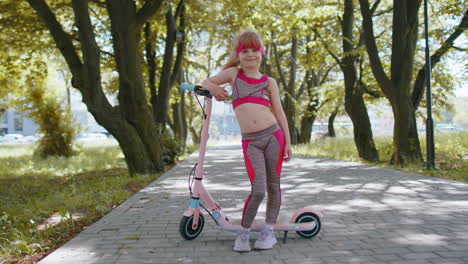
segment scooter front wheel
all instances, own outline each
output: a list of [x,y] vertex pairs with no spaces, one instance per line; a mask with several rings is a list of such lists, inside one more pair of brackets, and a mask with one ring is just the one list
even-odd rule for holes
[[204,226],[204,217],[200,213],[199,218],[198,225],[196,229],[192,229],[193,220],[194,216],[193,215],[189,217],[185,216],[183,216],[180,222],[179,229],[179,231],[182,237],[187,240],[192,240],[194,239],[201,233]]
[[315,214],[310,212],[305,212],[307,213],[303,213],[296,218],[295,222],[298,223],[302,223],[315,222],[316,225],[312,230],[308,231],[296,231],[296,233],[300,236],[304,238],[311,238],[315,236],[319,233],[321,226],[320,217]]

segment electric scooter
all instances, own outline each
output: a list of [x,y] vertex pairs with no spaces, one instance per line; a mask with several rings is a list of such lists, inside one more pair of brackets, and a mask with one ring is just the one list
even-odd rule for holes
[[[191,202],[189,207],[183,214],[179,227],[180,235],[187,240],[192,240],[198,237],[202,231],[205,223],[204,216],[201,210],[202,207],[212,218],[223,230],[235,232],[241,229],[241,225],[233,224],[224,213],[219,203],[213,199],[203,184],[204,172],[204,161],[205,157],[212,106],[212,96],[210,92],[201,89],[201,86],[182,83],[181,89],[194,92],[200,107],[203,112],[204,116],[198,161],[193,168],[189,175],[188,185],[191,198]],[[276,224],[272,227],[274,231],[284,231],[284,237],[283,241],[285,244],[288,231],[294,231],[300,236],[304,238],[311,238],[317,235],[321,228],[321,223],[320,218],[324,216],[319,211],[312,208],[302,208],[295,211],[288,223],[281,224]],[[262,226],[253,224],[250,231],[261,231]],[[204,106],[202,106],[197,95],[205,97]]]

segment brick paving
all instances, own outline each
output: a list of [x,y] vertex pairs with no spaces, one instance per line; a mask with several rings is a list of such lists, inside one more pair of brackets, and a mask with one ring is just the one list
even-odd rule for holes
[[[283,166],[282,185],[283,204],[280,215],[289,217],[298,207],[315,207],[324,214],[321,233],[311,239],[304,239],[291,232],[285,245],[280,239],[278,245],[271,250],[242,253],[232,252],[234,233],[222,231],[209,216],[205,217],[205,227],[197,240],[185,241],[178,232],[181,215],[190,203],[187,185],[187,177],[197,158],[196,152],[172,169],[40,262],[41,264],[64,263],[97,263],[101,264],[128,263],[282,263],[434,263],[468,263],[468,184],[459,182],[406,173],[400,171],[323,158],[295,158]],[[231,219],[241,217],[243,203],[251,188],[245,172],[240,146],[208,147],[205,165],[207,176],[204,182],[213,197],[218,201]],[[260,209],[258,218],[263,218],[265,209],[264,203]],[[283,238],[283,233],[277,232],[277,238]],[[252,237],[253,243],[257,234]]]

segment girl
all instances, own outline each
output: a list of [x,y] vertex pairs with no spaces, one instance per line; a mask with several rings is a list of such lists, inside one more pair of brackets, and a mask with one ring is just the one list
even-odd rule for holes
[[234,246],[234,251],[250,251],[250,228],[266,192],[268,193],[266,216],[266,224],[262,229],[261,233],[254,246],[257,249],[271,249],[277,242],[271,225],[276,223],[281,203],[280,177],[283,160],[288,162],[292,156],[288,123],[280,101],[279,90],[275,79],[260,73],[259,69],[264,52],[262,39],[257,32],[246,30],[239,34],[236,38],[230,59],[221,72],[201,82],[202,89],[210,91],[217,101],[225,101],[228,97],[227,91],[219,85],[230,83],[233,88],[232,96],[234,109],[242,134],[242,145],[245,163],[251,186],[251,193],[247,198],[244,205],[242,219],[242,229],[238,231]]

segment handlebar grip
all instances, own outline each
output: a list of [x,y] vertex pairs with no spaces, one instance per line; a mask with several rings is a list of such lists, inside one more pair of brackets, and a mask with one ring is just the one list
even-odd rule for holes
[[183,90],[194,91],[195,91],[195,89],[196,85],[189,84],[184,82],[185,83],[182,83],[180,88]]
[[206,90],[200,89],[202,87],[198,85],[194,85],[186,83],[182,83],[181,85],[181,89],[184,90],[192,91],[199,95],[204,96],[208,96],[206,97],[212,98],[212,94]]

